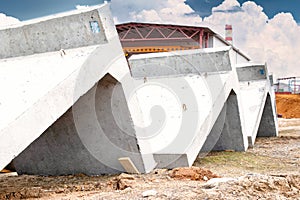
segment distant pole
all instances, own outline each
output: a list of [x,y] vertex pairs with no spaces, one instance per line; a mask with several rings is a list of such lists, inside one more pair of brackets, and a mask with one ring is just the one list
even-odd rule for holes
[[232,25],[230,25],[226,24],[225,27],[225,40],[229,42],[231,45],[233,43],[232,34]]

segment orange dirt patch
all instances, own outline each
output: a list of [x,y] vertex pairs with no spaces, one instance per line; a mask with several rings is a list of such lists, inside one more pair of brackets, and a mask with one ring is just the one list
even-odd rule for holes
[[300,118],[300,95],[298,94],[276,94],[276,99],[277,113],[282,115],[283,118]]
[[171,178],[180,179],[194,180],[201,181],[206,181],[212,178],[218,178],[219,176],[213,173],[209,170],[197,167],[183,167],[181,168],[176,168],[172,170],[171,170],[170,174],[169,174]]

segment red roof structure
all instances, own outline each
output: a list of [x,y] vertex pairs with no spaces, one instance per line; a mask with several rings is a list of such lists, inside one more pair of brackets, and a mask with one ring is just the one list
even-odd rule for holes
[[[120,24],[116,25],[120,40],[124,51],[130,54],[139,53],[162,52],[178,50],[195,49],[209,48],[214,47],[213,41],[213,37],[216,37],[222,43],[226,46],[233,46],[225,40],[220,36],[207,27],[191,26],[181,25],[163,24],[147,23],[127,22],[129,23]],[[238,50],[237,48],[233,47],[237,52],[247,59],[250,60],[247,56]]]

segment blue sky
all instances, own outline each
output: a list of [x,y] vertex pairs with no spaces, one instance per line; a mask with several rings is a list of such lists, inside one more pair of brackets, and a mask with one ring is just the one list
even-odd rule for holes
[[99,4],[103,3],[103,0],[47,0],[0,0],[0,13],[3,13],[7,15],[12,16],[19,19],[20,20],[26,20],[42,16],[44,16],[56,13],[74,9],[76,5],[92,5]]
[[[74,9],[76,5],[92,5],[99,4],[103,2],[103,0],[44,0],[0,0],[0,12],[17,18],[21,20],[25,20],[42,16],[49,15],[54,13],[61,12]],[[254,0],[257,4],[262,6],[266,14],[271,18],[276,14],[280,12],[291,12],[295,19],[299,24],[300,20],[300,11],[299,0],[289,0],[285,1],[281,0]],[[211,8],[216,6],[220,4],[223,0],[187,0],[186,3],[190,5],[202,18],[211,14]],[[248,0],[239,0],[240,4]]]

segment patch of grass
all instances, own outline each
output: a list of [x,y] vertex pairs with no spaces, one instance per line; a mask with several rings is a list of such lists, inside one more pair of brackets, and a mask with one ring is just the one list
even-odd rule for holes
[[220,173],[220,174],[241,175],[247,173],[268,173],[278,171],[280,171],[286,167],[279,159],[275,159],[270,157],[256,155],[252,153],[246,152],[211,152],[206,157],[197,159],[194,164],[195,166],[208,168]]

